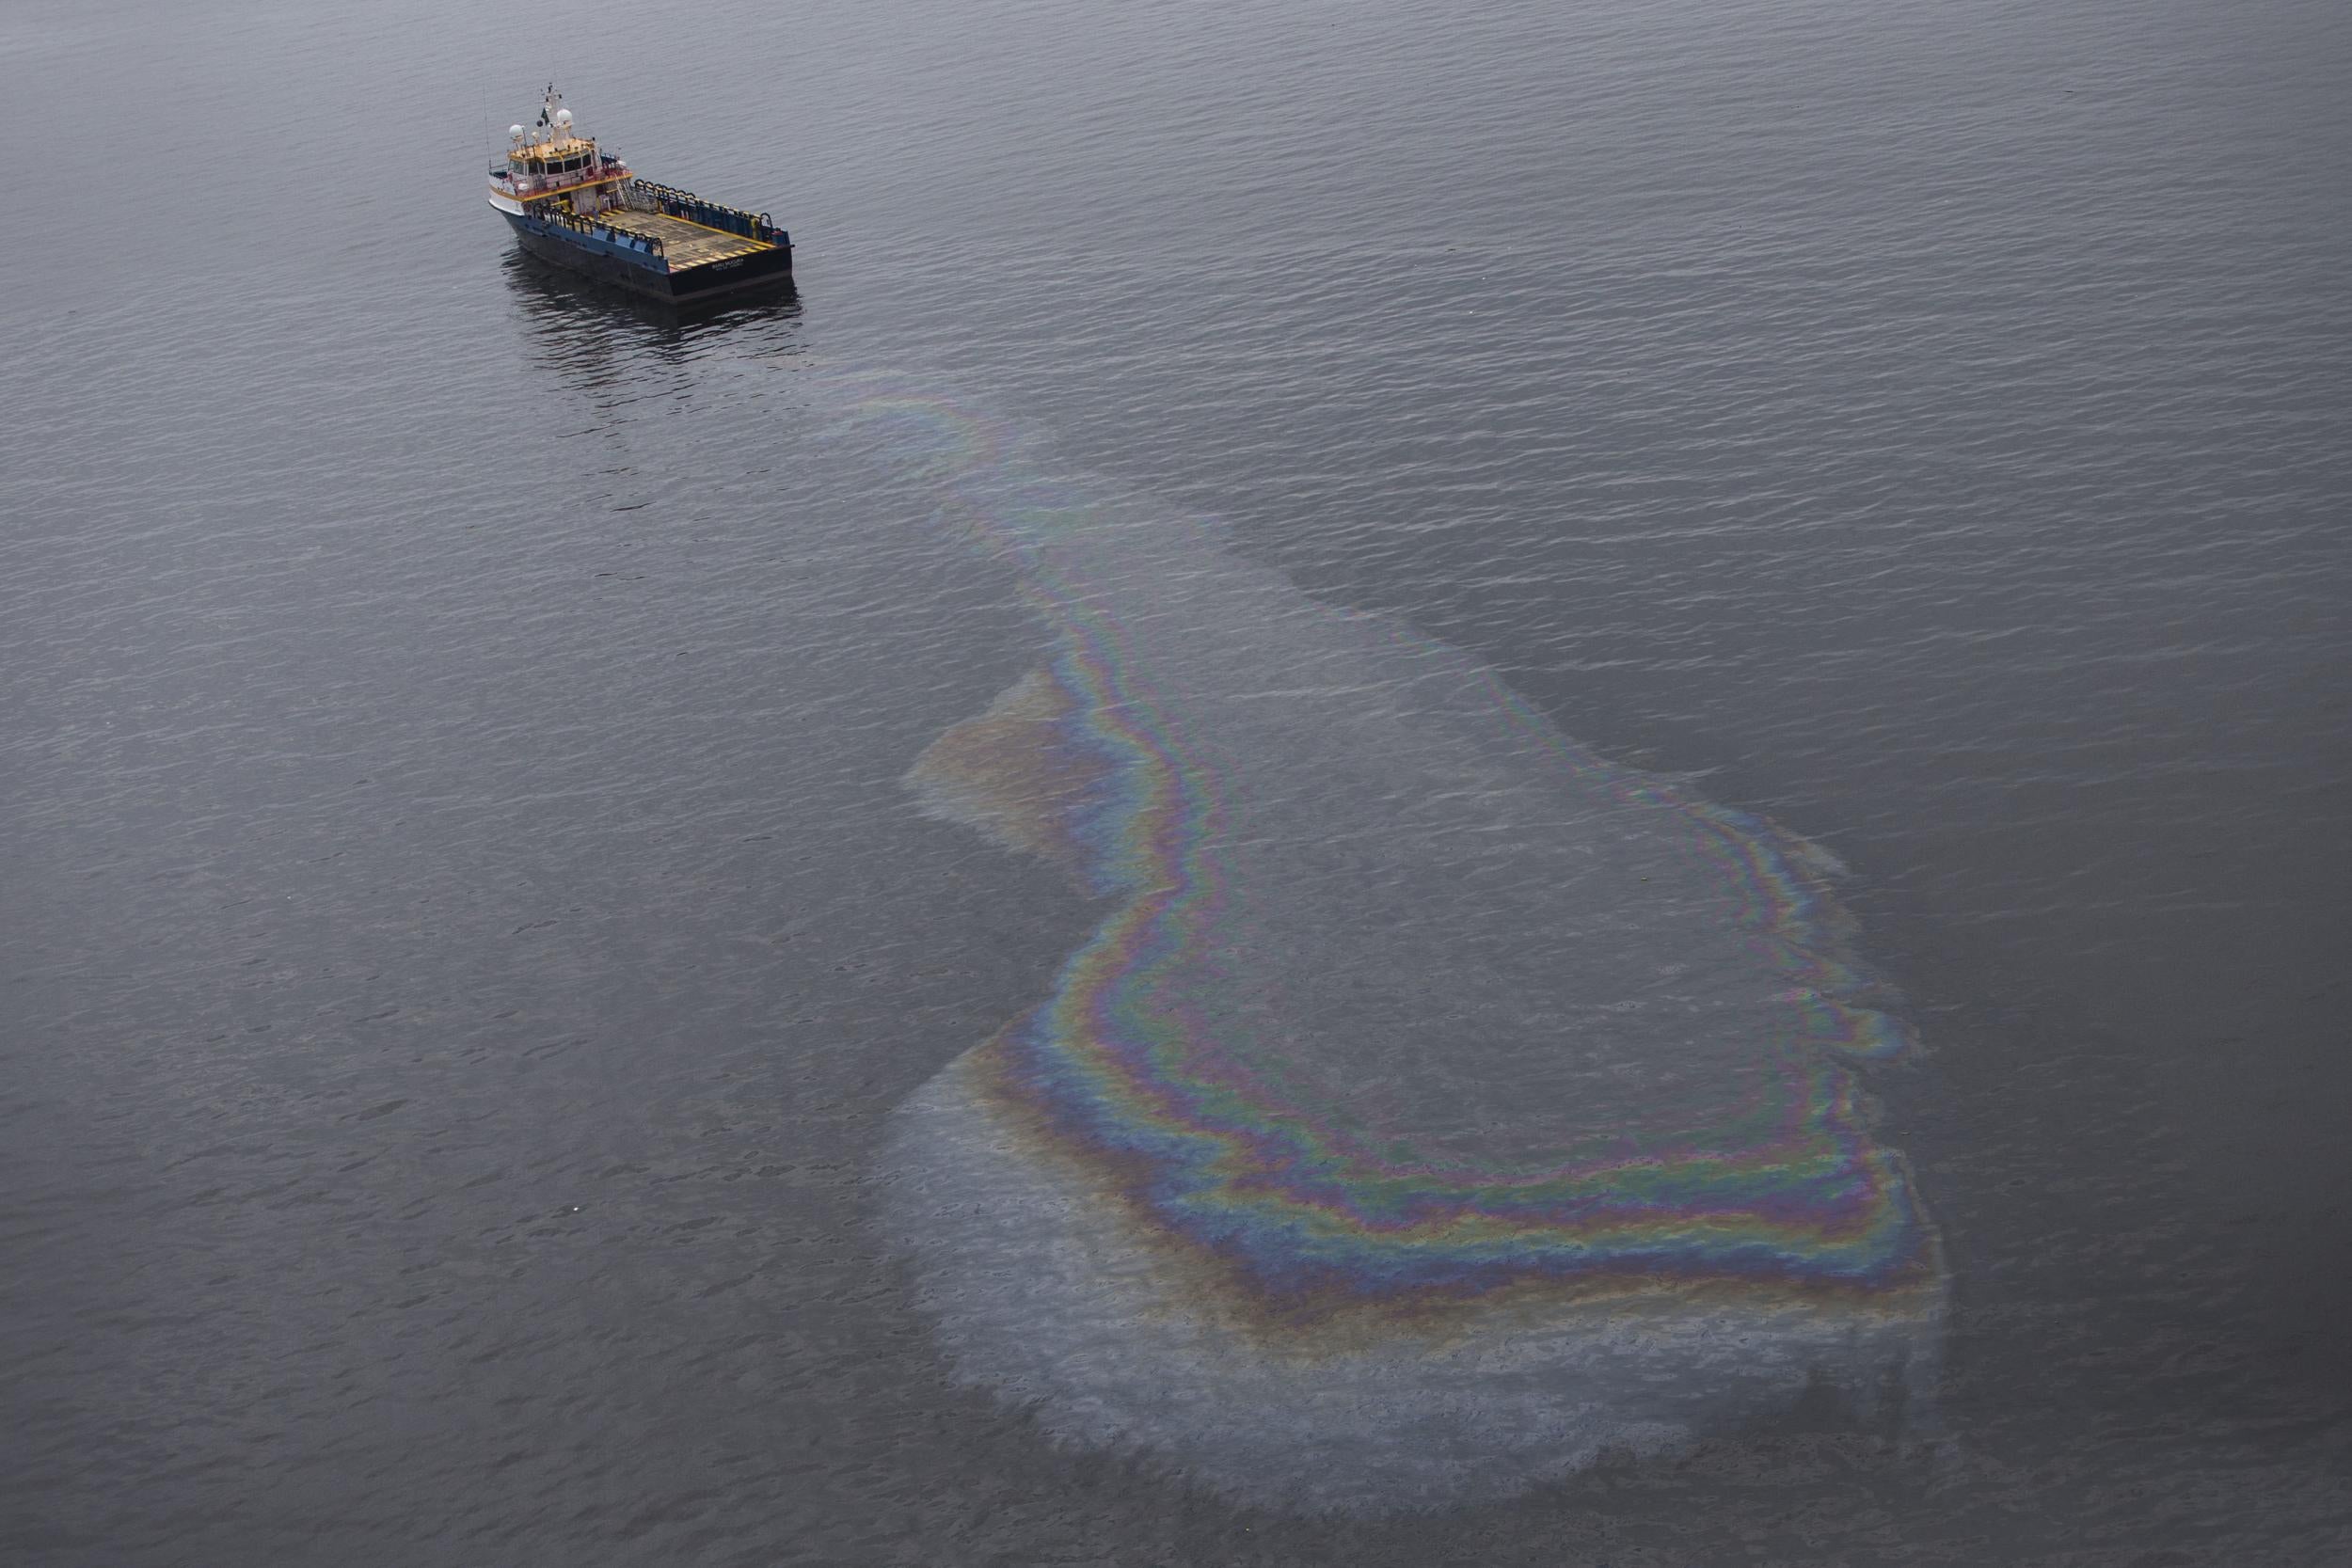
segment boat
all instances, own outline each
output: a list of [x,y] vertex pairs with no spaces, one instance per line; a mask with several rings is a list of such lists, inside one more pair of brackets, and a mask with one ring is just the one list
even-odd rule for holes
[[534,126],[511,125],[507,153],[490,168],[488,203],[505,217],[526,253],[667,303],[689,303],[790,280],[791,237],[762,214],[708,201],[687,191],[639,178],[624,161],[577,131],[573,114],[551,83]]

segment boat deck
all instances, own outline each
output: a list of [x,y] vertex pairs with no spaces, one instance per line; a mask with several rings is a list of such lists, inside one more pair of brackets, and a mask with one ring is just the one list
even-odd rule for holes
[[673,272],[774,249],[771,244],[700,225],[663,214],[628,210],[610,210],[596,214],[595,221],[620,230],[663,242],[665,256]]

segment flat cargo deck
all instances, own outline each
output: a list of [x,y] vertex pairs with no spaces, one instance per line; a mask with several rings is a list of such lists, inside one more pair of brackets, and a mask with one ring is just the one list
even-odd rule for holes
[[777,248],[772,245],[662,214],[615,208],[596,214],[594,220],[611,228],[662,242],[666,258],[673,273]]

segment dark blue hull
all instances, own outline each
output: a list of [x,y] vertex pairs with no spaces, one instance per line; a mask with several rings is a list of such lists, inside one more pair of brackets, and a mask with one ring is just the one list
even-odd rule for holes
[[789,241],[751,254],[673,271],[660,255],[530,216],[502,212],[525,252],[549,262],[654,299],[679,304],[701,301],[753,288],[789,280],[792,269]]

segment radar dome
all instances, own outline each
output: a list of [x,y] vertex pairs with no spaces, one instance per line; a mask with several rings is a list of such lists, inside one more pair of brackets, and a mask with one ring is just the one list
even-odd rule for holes
[[572,113],[567,109],[559,109],[554,117],[555,122],[559,127],[568,128],[573,122]]
[[509,136],[519,137],[524,134],[524,127],[518,123],[510,126]]

